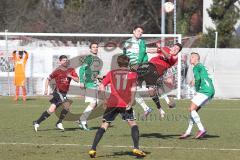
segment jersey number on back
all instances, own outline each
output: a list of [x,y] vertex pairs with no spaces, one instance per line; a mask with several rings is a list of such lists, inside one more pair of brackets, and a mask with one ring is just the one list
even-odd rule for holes
[[[127,86],[127,74],[123,74],[125,75],[115,75],[116,81],[116,86],[115,86],[118,91],[121,87],[122,90],[125,90]],[[122,83],[122,87],[121,85]]]

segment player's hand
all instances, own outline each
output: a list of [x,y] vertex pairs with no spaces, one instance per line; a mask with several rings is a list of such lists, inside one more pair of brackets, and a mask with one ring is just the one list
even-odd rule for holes
[[156,44],[157,47],[160,48],[161,48],[161,44],[159,40]]
[[74,77],[70,74],[67,74],[67,77],[72,79]]
[[195,81],[193,79],[190,83],[190,86],[194,86],[195,85]]
[[84,83],[80,83],[80,88],[82,89],[86,88],[85,87]]
[[48,93],[48,89],[45,89],[44,94],[45,95],[49,94]]
[[128,111],[133,107],[131,105],[127,105],[126,107],[126,111]]

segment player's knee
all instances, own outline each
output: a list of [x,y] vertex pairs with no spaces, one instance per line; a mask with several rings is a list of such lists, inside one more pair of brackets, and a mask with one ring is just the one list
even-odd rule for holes
[[192,103],[190,107],[189,108],[189,112],[191,112],[195,110],[197,110],[198,106],[193,103]]
[[56,109],[56,105],[52,104],[47,111],[48,111],[49,115],[50,114],[54,113]]
[[130,127],[137,126],[137,125],[136,121],[129,120],[128,123]]
[[106,131],[110,124],[110,122],[104,122],[101,124],[101,128],[105,129],[105,131]]
[[55,109],[50,108],[46,111],[50,114],[51,114],[55,112]]

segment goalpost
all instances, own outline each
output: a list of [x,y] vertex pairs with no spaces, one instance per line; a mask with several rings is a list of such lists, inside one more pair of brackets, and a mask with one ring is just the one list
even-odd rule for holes
[[[6,32],[0,32],[0,59],[1,68],[0,77],[2,84],[3,91],[1,92],[8,93],[4,95],[13,95],[13,87],[11,81],[13,77],[13,71],[14,69],[11,60],[11,53],[15,50],[25,50],[30,53],[26,68],[26,76],[29,80],[27,84],[28,92],[32,95],[37,95],[42,93],[41,89],[44,78],[48,76],[48,75],[56,65],[58,55],[63,54],[67,54],[71,58],[89,53],[89,49],[88,46],[91,41],[95,41],[99,43],[99,55],[102,59],[104,64],[103,69],[105,74],[110,68],[111,60],[112,56],[117,53],[121,53],[124,42],[129,38],[132,37],[132,34],[107,34],[85,33],[17,33],[5,31]],[[155,43],[160,41],[166,44],[165,45],[170,47],[176,42],[181,43],[182,38],[182,34],[144,34],[142,36],[145,40],[148,48],[156,47]],[[181,97],[181,54],[178,54],[177,75],[177,89],[176,96],[179,100]],[[78,65],[75,69],[77,69]]]

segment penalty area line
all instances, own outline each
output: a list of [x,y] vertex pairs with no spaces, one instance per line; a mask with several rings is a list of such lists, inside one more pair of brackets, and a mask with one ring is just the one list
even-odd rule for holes
[[[180,147],[160,146],[140,146],[140,148],[151,149],[168,149],[185,150],[203,150],[220,151],[240,151],[240,148],[209,148],[205,147],[201,148],[200,147],[198,148]],[[0,145],[21,145],[38,146],[70,146],[87,147],[91,147],[91,145],[72,144],[61,144],[51,143],[47,144],[35,143],[14,143],[0,142]],[[127,146],[119,145],[115,146],[111,145],[100,145],[100,147],[107,148],[132,148],[132,146]]]

